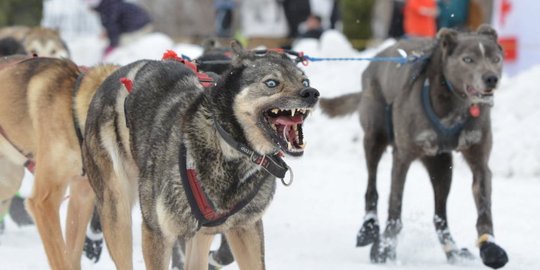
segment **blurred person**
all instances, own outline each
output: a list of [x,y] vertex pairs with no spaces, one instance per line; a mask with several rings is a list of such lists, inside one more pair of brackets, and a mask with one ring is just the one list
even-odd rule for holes
[[412,38],[415,37],[434,37],[437,29],[436,24],[436,18],[438,14],[438,10],[436,0],[407,0],[405,4],[404,11],[404,29],[406,37]]
[[334,29],[339,28],[337,23],[341,21],[341,14],[339,0],[334,0],[330,16],[330,29]]
[[288,26],[288,38],[294,38],[298,37],[298,28],[300,24],[308,18],[311,13],[310,0],[277,0],[278,3],[282,5],[284,11]]
[[437,18],[437,26],[439,30],[444,27],[449,28],[453,28],[459,30],[466,30],[467,26],[469,11],[470,0],[438,0],[438,4],[439,14]]
[[298,37],[301,38],[310,38],[319,39],[322,34],[324,30],[322,26],[322,19],[320,16],[311,14],[306,20],[303,24],[305,30],[301,31],[301,32]]
[[390,26],[388,32],[388,36],[394,38],[401,38],[404,34],[403,17],[404,17],[403,13],[405,4],[405,0],[394,0],[393,3],[392,14],[392,18],[390,24]]
[[233,34],[232,27],[233,25],[234,11],[237,6],[236,0],[214,0],[214,7],[216,11],[215,27],[216,35],[223,38],[230,38]]
[[106,36],[109,41],[109,45],[104,52],[104,57],[110,54],[116,47],[129,44],[135,41],[145,35],[153,31],[153,27],[151,23],[151,19],[148,13],[142,8],[132,3],[121,0],[85,0],[91,8],[99,14],[101,22],[106,32]]

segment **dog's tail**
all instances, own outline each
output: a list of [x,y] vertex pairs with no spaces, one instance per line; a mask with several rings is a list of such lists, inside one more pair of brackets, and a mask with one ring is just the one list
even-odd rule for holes
[[361,98],[361,91],[356,93],[352,93],[333,98],[322,98],[319,100],[319,104],[324,114],[325,114],[332,118],[337,117],[348,115],[353,113],[358,110]]

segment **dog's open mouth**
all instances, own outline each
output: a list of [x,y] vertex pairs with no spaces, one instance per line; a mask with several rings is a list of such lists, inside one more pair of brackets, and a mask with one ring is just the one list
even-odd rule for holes
[[492,104],[493,102],[493,90],[495,89],[486,89],[482,91],[478,90],[475,88],[467,84],[466,89],[466,93],[470,100],[474,103],[481,103]]
[[282,151],[293,156],[299,156],[303,154],[305,144],[304,141],[303,128],[302,126],[304,121],[309,113],[310,109],[308,108],[282,109],[274,108],[264,112],[263,114],[265,121],[272,133],[272,137],[279,145]]

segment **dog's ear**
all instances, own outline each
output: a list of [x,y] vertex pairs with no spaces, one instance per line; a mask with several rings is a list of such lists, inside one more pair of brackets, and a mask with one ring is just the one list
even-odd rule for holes
[[497,42],[498,38],[497,32],[492,27],[487,24],[481,24],[477,29],[477,34],[486,36],[496,42]]
[[231,43],[231,47],[233,54],[233,58],[232,65],[235,66],[239,66],[244,64],[243,62],[245,57],[248,53],[243,47],[241,43],[239,41],[235,40],[234,39]]
[[446,28],[442,28],[437,34],[437,41],[438,39],[440,45],[445,53],[445,55],[451,55],[458,42],[458,32],[455,30]]

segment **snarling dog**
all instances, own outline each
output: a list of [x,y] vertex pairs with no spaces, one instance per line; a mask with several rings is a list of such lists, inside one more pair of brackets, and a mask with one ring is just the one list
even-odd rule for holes
[[21,43],[27,53],[36,55],[41,57],[70,58],[70,53],[66,44],[60,36],[59,32],[53,29],[42,27],[10,26],[12,27],[5,27],[0,29],[0,38],[12,38]]
[[[79,269],[85,230],[92,211],[94,198],[92,190],[83,174],[81,149],[81,143],[87,109],[97,87],[116,67],[110,65],[96,67],[83,74],[73,62],[66,59],[44,58],[39,57],[11,56],[0,60],[0,120],[0,171],[1,201],[11,198],[19,188],[26,167],[31,171],[35,171],[35,179],[32,195],[27,199],[26,206],[30,211],[36,224],[52,269]],[[69,185],[71,193],[66,224],[66,241],[64,241],[60,224],[59,208],[64,198],[65,191]]]
[[[222,76],[214,87],[204,90],[195,73],[183,64],[174,60],[160,61],[138,61],[118,70],[103,83],[91,104],[87,119],[83,155],[90,182],[95,191],[107,246],[118,269],[132,269],[131,207],[138,191],[143,217],[143,252],[147,269],[166,269],[170,260],[172,245],[178,237],[187,239],[186,269],[205,269],[208,265],[208,252],[214,233],[224,232],[241,269],[264,269],[264,259],[262,214],[272,199],[276,186],[275,179],[284,177],[287,167],[279,155],[301,156],[304,151],[303,122],[318,100],[319,92],[310,86],[306,76],[287,56],[274,52],[259,54],[243,50],[238,43],[232,43],[235,56],[231,69]],[[120,79],[132,81],[132,93],[120,83]]]
[[[208,39],[203,44],[203,54],[195,60],[200,71],[204,72],[217,79],[217,75],[221,75],[231,67],[231,61],[232,52],[230,47],[224,47],[213,39]],[[95,262],[99,261],[101,255],[103,240],[102,228],[97,211],[94,211],[87,233],[84,248],[84,252],[87,257]],[[225,237],[221,235],[221,243],[218,249],[210,252],[209,257],[209,269],[216,269],[232,263],[234,259]],[[184,269],[185,247],[185,243],[184,239],[179,239],[175,245],[172,252],[172,268],[180,269]]]
[[[411,55],[417,53],[419,62],[399,66],[394,63],[371,63],[362,75],[362,92],[329,99],[322,99],[320,104],[324,112],[332,116],[337,116],[359,111],[361,125],[365,133],[364,144],[368,173],[368,183],[365,199],[366,217],[358,236],[358,247],[374,243],[371,249],[371,261],[382,262],[395,258],[396,238],[402,227],[401,216],[402,197],[407,171],[412,161],[420,159],[429,173],[435,196],[435,212],[434,223],[441,244],[450,262],[470,256],[469,252],[458,248],[450,233],[447,220],[446,205],[452,178],[452,151],[461,152],[473,174],[473,192],[478,213],[477,225],[478,243],[483,263],[494,268],[503,267],[509,260],[504,250],[495,243],[491,209],[491,174],[488,163],[492,145],[490,114],[494,91],[501,76],[502,64],[502,51],[497,42],[497,33],[490,26],[481,26],[475,33],[459,33],[453,30],[441,29],[435,40],[403,40],[380,53],[377,57],[397,57],[400,49]],[[393,145],[393,158],[391,190],[386,228],[380,237],[377,213],[376,170],[383,152],[388,145]],[[423,53],[413,51],[417,49],[426,49]]]

